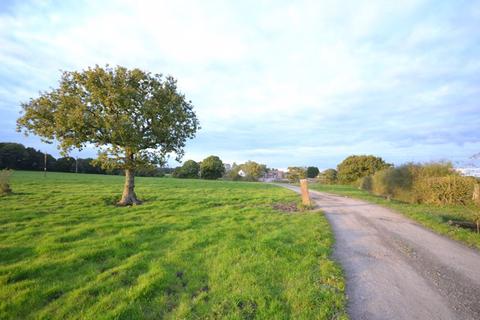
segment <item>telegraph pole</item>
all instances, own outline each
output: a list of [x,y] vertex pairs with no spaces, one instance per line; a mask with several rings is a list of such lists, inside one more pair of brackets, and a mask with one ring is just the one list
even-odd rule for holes
[[78,173],[78,155],[75,159],[75,173]]

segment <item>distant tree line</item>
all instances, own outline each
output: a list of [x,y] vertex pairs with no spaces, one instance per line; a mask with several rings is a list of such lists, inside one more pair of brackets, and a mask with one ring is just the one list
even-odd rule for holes
[[176,168],[173,172],[172,176],[176,178],[187,178],[192,179],[199,178],[209,180],[215,180],[219,178],[223,177],[226,171],[225,166],[221,159],[217,156],[212,155],[199,162],[192,160],[185,161],[182,166]]
[[[30,147],[25,147],[23,144],[5,142],[0,144],[0,169],[29,170],[37,171],[44,170],[45,162],[45,153]],[[80,158],[64,157],[56,158],[47,153],[46,159],[47,171],[64,172],[72,172],[98,174],[123,175],[123,170],[119,169],[103,169],[92,164],[93,158]],[[137,168],[136,176],[155,176],[159,177],[172,172],[174,170],[170,168],[160,168],[153,165],[147,165]]]

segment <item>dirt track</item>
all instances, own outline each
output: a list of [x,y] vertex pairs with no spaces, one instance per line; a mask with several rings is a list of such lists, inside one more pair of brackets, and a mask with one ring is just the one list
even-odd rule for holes
[[[380,206],[349,198],[314,191],[310,191],[311,197],[325,213],[333,228],[336,240],[334,251],[334,257],[342,266],[346,274],[349,316],[354,319],[480,319],[480,254],[474,250],[427,230],[401,215]],[[287,186],[291,190],[299,192],[299,187]]]

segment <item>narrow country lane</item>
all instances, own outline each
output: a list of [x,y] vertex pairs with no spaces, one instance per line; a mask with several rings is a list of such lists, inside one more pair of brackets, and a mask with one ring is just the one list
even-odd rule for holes
[[[480,254],[476,251],[430,231],[405,217],[386,208],[359,200],[310,190],[311,197],[325,213],[332,226],[335,236],[334,258],[341,264],[346,274],[348,302],[348,311],[352,319],[480,319]],[[299,188],[294,186],[283,186],[299,193]]]

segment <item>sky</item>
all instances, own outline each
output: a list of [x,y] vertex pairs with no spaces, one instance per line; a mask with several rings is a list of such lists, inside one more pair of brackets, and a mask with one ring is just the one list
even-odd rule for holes
[[[57,85],[61,70],[81,70],[94,65],[119,65],[174,76],[180,89],[192,102],[202,127],[195,138],[188,142],[184,159],[201,160],[212,153],[228,163],[252,160],[278,168],[313,165],[323,168],[335,167],[346,156],[354,154],[375,154],[394,164],[415,161],[450,160],[460,166],[467,164],[471,156],[480,153],[480,1],[424,1],[420,0],[384,1],[88,1],[1,0],[0,5],[0,141],[18,142],[59,156],[56,146],[44,144],[35,136],[25,136],[15,131],[21,103]],[[95,156],[94,148],[73,155]]]

